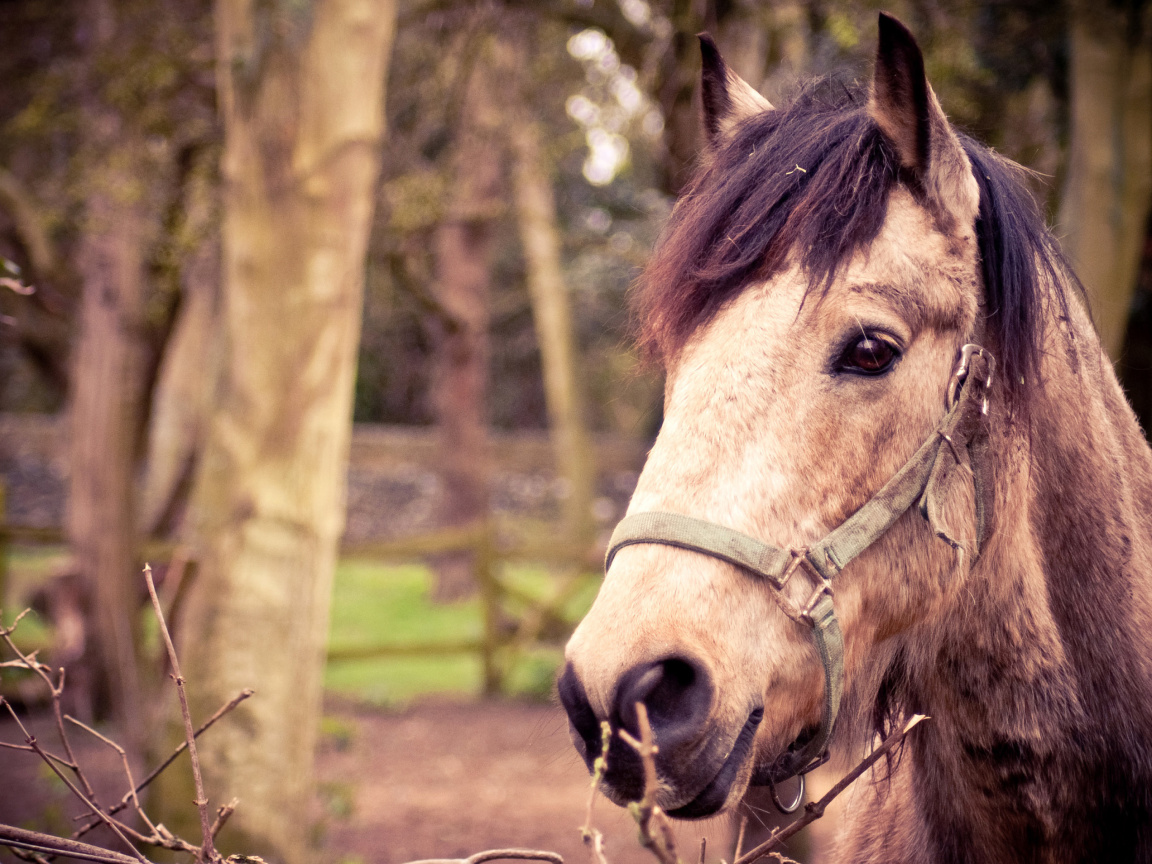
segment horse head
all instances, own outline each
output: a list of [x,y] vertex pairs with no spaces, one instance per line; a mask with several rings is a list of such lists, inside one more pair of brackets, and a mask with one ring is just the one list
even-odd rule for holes
[[[797,558],[862,508],[937,431],[950,403],[948,389],[963,345],[977,341],[998,354],[1004,333],[984,324],[986,300],[978,232],[982,192],[965,146],[949,124],[925,76],[921,52],[903,24],[881,14],[875,74],[866,98],[853,102],[814,91],[777,110],[730,70],[707,37],[702,37],[705,150],[699,172],[681,199],[637,291],[644,343],[666,368],[665,420],[635,489],[628,514],[675,513],[733,530]],[[802,611],[821,587],[821,573],[804,566],[778,590],[733,561],[668,542],[636,542],[615,551],[598,597],[569,644],[559,690],[577,745],[589,763],[600,753],[600,721],[637,733],[636,702],[645,704],[658,743],[659,803],[675,817],[705,817],[728,807],[826,724],[828,675]],[[900,635],[941,610],[961,584],[978,542],[976,485],[957,481],[942,489],[933,525],[910,507],[832,581],[833,603],[843,639],[844,706],[836,737],[851,736],[854,722],[870,713],[885,665],[875,658],[898,649]],[[604,789],[617,802],[639,798],[644,777],[634,752],[613,737]]]

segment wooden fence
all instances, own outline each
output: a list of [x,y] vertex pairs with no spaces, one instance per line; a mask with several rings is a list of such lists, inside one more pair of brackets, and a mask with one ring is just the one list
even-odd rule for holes
[[[579,577],[602,567],[602,549],[557,538],[556,526],[524,519],[494,518],[468,526],[430,530],[394,539],[346,542],[341,550],[343,556],[390,562],[420,560],[457,550],[473,552],[483,627],[479,638],[453,641],[395,643],[338,648],[329,652],[329,660],[464,654],[477,655],[482,666],[482,686],[486,695],[503,692],[512,658],[539,642],[540,632],[566,627],[561,611],[581,584]],[[357,425],[351,446],[352,466],[386,473],[405,466],[434,471],[437,459],[433,430]],[[494,433],[489,454],[496,471],[527,474],[551,470],[553,453],[546,433]],[[0,599],[6,597],[10,546],[60,545],[65,542],[62,529],[9,524],[6,515],[4,480],[0,475]],[[605,436],[596,441],[596,458],[602,474],[637,470],[643,461],[646,443],[633,439]],[[531,597],[504,578],[505,564],[522,562],[540,563],[556,573],[546,597]],[[63,436],[39,418],[37,435],[20,434],[21,441],[35,441],[37,459],[58,458]],[[175,547],[171,541],[148,541],[142,551],[148,561],[167,561]],[[523,610],[509,628],[506,609],[510,601]],[[6,428],[13,420],[0,417],[0,452],[2,456]]]
[[[568,626],[561,613],[579,584],[579,576],[598,570],[602,562],[602,550],[596,547],[510,537],[506,527],[499,531],[492,522],[487,522],[463,527],[444,529],[399,539],[342,546],[341,552],[344,556],[383,561],[411,561],[449,552],[472,551],[482,619],[482,631],[479,638],[454,641],[405,642],[345,647],[329,650],[328,661],[399,657],[474,654],[479,657],[482,671],[482,690],[485,695],[503,694],[513,658],[538,643],[541,632],[551,625]],[[15,526],[4,521],[4,485],[0,479],[0,599],[7,596],[9,550],[12,545],[35,546],[63,544],[65,539],[61,529]],[[502,573],[504,563],[529,562],[543,564],[560,571],[547,597],[534,597],[506,581]],[[150,541],[143,551],[145,560],[166,561],[172,557],[176,545],[169,541]],[[507,620],[506,603],[512,599],[525,609],[511,633],[504,625]]]

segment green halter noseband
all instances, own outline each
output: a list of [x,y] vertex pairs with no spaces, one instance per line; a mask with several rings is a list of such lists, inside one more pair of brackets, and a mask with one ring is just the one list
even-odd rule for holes
[[[773,589],[772,597],[789,618],[810,627],[825,674],[824,706],[819,731],[805,744],[794,743],[774,764],[753,776],[760,785],[772,785],[795,775],[801,778],[801,792],[791,809],[777,803],[786,812],[796,809],[803,794],[803,775],[825,760],[843,692],[844,664],[843,635],[834,611],[832,579],[879,538],[916,502],[935,533],[963,554],[964,545],[952,537],[942,521],[942,509],[949,481],[959,476],[972,484],[975,504],[977,555],[984,542],[992,497],[986,420],[994,359],[983,347],[967,343],[949,383],[947,397],[949,407],[938,427],[896,474],[856,512],[814,545],[800,549],[781,549],[724,526],[676,513],[648,512],[629,515],[616,526],[606,554],[605,572],[621,548],[637,544],[662,544],[692,551],[725,560],[763,580]],[[801,569],[813,580],[814,590],[800,607],[782,592],[791,578]]]

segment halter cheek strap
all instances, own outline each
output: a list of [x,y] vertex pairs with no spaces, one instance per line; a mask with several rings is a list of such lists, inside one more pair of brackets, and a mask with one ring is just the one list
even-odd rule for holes
[[[943,506],[953,482],[971,482],[975,502],[976,548],[971,551],[973,562],[985,542],[992,498],[987,453],[987,407],[995,358],[978,345],[965,345],[948,387],[949,408],[938,427],[894,476],[857,511],[813,546],[801,549],[781,549],[721,525],[677,513],[649,512],[630,515],[619,523],[610,539],[605,566],[606,573],[619,549],[636,544],[660,544],[697,552],[729,562],[769,584],[773,598],[789,618],[810,628],[825,673],[824,706],[819,731],[805,743],[795,742],[773,764],[755,769],[752,785],[770,785],[805,773],[824,761],[842,697],[844,674],[844,639],[834,610],[832,580],[856,557],[881,537],[915,503],[935,533],[963,553],[964,545],[943,521]],[[799,570],[813,582],[812,594],[799,607],[782,591]]]

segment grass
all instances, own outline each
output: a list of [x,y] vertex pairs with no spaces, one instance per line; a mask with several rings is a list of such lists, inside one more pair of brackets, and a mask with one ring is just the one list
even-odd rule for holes
[[[475,599],[451,604],[432,603],[432,571],[422,564],[391,564],[351,558],[338,562],[332,599],[329,647],[336,650],[391,645],[438,644],[480,640],[484,624],[479,602]],[[482,672],[479,655],[458,653],[330,661],[326,669],[325,686],[330,692],[376,705],[398,706],[422,696],[435,694],[467,698],[481,694]],[[59,548],[9,549],[9,597],[14,607],[3,611],[3,620],[10,623],[20,603],[53,572],[63,558]],[[547,698],[563,655],[559,647],[541,646],[525,652],[515,659],[508,672],[508,690],[515,695]],[[506,568],[502,578],[519,593],[532,598],[548,597],[555,588],[553,577],[543,567],[519,566]],[[576,622],[590,606],[600,582],[591,573],[581,577],[560,611],[566,622]],[[42,620],[32,614],[20,625],[22,643],[46,644],[52,635]],[[510,599],[505,610],[514,619],[524,612],[524,603]]]
[[[483,622],[479,601],[475,599],[451,604],[434,604],[431,599],[433,576],[423,564],[389,565],[373,561],[345,559],[337,567],[332,603],[329,647],[336,650],[369,646],[450,643],[481,639]],[[327,690],[378,705],[398,705],[427,694],[480,695],[483,674],[478,654],[453,654],[330,661],[325,676]],[[547,697],[563,654],[559,648],[539,647],[518,656],[508,672],[508,690],[514,694]],[[541,568],[510,567],[503,577],[520,592],[532,598],[546,597],[552,588],[552,578]],[[584,576],[562,610],[563,618],[576,622],[594,598],[598,579]],[[523,610],[514,601],[507,610],[514,616]]]

